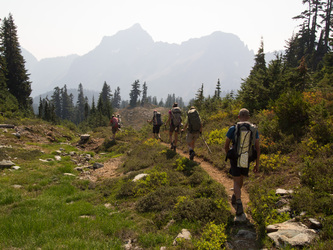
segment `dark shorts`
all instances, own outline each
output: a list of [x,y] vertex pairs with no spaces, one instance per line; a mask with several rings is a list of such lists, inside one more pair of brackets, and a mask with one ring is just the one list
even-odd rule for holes
[[230,158],[230,162],[231,166],[229,172],[231,175],[236,177],[239,176],[248,176],[249,170],[249,168],[241,168],[237,167],[237,160],[231,160]]
[[153,127],[153,131],[154,135],[156,133],[157,135],[160,131],[160,125],[154,125]]
[[170,124],[170,128],[169,132],[174,132],[174,131],[178,133],[180,130],[180,125],[177,126],[173,125],[173,123]]
[[118,127],[112,127],[112,133],[114,134],[118,131]]

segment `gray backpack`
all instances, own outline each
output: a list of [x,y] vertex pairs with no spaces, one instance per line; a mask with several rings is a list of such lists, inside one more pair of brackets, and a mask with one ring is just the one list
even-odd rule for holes
[[201,127],[201,120],[198,111],[195,109],[190,109],[188,112],[187,116],[188,116],[189,131],[190,133],[199,132]]
[[172,121],[173,125],[176,126],[180,126],[182,121],[181,114],[181,109],[178,107],[174,107],[171,109]]

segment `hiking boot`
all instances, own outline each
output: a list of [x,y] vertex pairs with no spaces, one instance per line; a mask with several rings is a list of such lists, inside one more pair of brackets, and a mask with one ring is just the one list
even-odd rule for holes
[[176,146],[173,146],[173,150],[176,151]]
[[234,207],[236,204],[236,197],[234,193],[231,198],[231,202]]
[[195,154],[194,150],[191,150],[190,153],[190,160],[193,160],[195,155]]
[[175,149],[174,148],[173,142],[171,142],[171,150]]
[[236,202],[236,216],[239,216],[243,214],[244,212],[242,202],[239,198]]

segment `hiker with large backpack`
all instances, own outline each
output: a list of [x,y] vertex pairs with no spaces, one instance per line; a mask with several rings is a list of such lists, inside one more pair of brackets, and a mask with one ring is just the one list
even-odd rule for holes
[[160,133],[160,128],[162,124],[163,124],[162,119],[161,113],[156,110],[154,110],[153,114],[153,118],[151,120],[147,120],[148,123],[153,123],[153,137],[156,138],[156,137],[160,140],[161,140]]
[[[227,155],[226,160],[230,158],[230,165],[231,165],[229,173],[233,176],[234,188],[234,193],[231,198],[232,204],[236,210],[236,216],[240,216],[244,213],[241,198],[241,191],[243,184],[243,177],[248,175],[249,170],[250,162],[255,161],[255,165],[253,170],[255,173],[259,171],[260,146],[259,143],[259,135],[257,127],[253,124],[249,122],[250,116],[250,112],[244,108],[239,111],[238,119],[239,117],[239,122],[233,126],[230,127],[226,135],[225,150]],[[230,142],[232,142],[232,146],[230,149]]]
[[119,122],[117,117],[114,116],[116,115],[112,115],[112,116],[110,120],[109,124],[112,128],[112,133],[113,135],[112,139],[115,140],[115,137],[116,133],[119,129]]
[[[178,136],[178,132],[180,131],[180,127],[182,122],[182,116],[181,118],[182,113],[180,108],[179,108],[177,103],[174,103],[172,108],[173,109],[169,110],[169,116],[168,120],[165,125],[165,128],[168,123],[170,127],[169,132],[169,139],[171,146],[171,150],[172,148],[175,152],[176,151]],[[172,140],[172,136],[174,132],[174,140]]]
[[190,160],[194,160],[195,153],[194,149],[196,140],[197,140],[202,132],[202,124],[201,119],[198,112],[193,105],[192,105],[187,113],[187,120],[186,122],[183,130],[187,130],[186,141],[188,145],[189,149],[189,156]]

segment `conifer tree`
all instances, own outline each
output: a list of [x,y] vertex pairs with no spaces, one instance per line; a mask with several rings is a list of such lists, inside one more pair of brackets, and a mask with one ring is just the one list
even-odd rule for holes
[[138,99],[141,93],[140,88],[139,80],[135,80],[135,81],[132,85],[132,90],[130,92],[130,106],[132,107],[136,107]]
[[105,82],[104,82],[102,90],[99,96],[98,102],[97,109],[103,115],[110,119],[113,111],[111,101],[112,94],[111,93],[111,89],[109,85]]
[[200,110],[203,104],[204,100],[204,85],[202,82],[201,88],[199,88],[195,97],[194,104],[195,107]]
[[85,104],[86,104],[84,95],[83,91],[83,87],[81,83],[80,83],[78,87],[78,97],[76,107],[77,112],[76,113],[77,118],[76,119],[76,123],[78,124],[84,120],[85,118]]
[[62,106],[61,93],[61,89],[59,87],[55,87],[54,90],[53,95],[51,97],[51,102],[53,103],[55,110],[55,115],[59,118],[63,117],[62,116]]
[[73,121],[73,111],[74,107],[73,100],[73,96],[72,94],[68,95],[67,88],[67,87],[65,84],[64,86],[61,90],[62,112],[61,118],[64,120]]
[[244,104],[244,106],[250,110],[251,113],[254,110],[259,110],[267,106],[269,100],[268,93],[269,84],[267,80],[267,70],[264,51],[264,45],[262,40],[261,44],[258,50],[258,52],[255,56],[255,63],[251,71],[249,76],[245,79],[241,85],[241,89],[239,91],[239,97]]
[[146,83],[145,81],[143,85],[142,96],[141,104],[142,106],[147,103],[148,103],[147,98],[147,90],[148,88]]
[[4,18],[2,27],[1,28],[1,48],[2,46],[7,67],[6,78],[7,83],[7,87],[10,93],[15,96],[19,104],[20,108],[32,112],[32,98],[30,98],[31,90],[31,83],[29,80],[29,76],[25,67],[25,61],[21,53],[20,45],[18,41],[17,28],[14,22],[12,14],[9,14],[9,18]]
[[221,88],[220,79],[218,79],[217,83],[214,97],[218,99],[220,99],[221,95],[220,97],[221,93]]
[[94,96],[93,95],[92,102],[92,106],[90,112],[91,116],[92,115],[96,113],[96,109]]
[[114,108],[118,108],[119,110],[121,102],[120,90],[119,86],[115,89],[114,94],[112,100],[112,107]]

